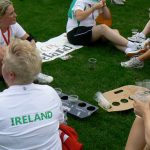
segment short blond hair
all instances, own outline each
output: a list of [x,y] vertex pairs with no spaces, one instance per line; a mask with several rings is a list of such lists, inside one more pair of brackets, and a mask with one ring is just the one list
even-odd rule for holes
[[42,61],[38,50],[29,42],[25,40],[17,39],[12,39],[12,40],[6,51],[3,61],[3,66],[6,71],[15,73],[16,77],[15,85],[16,84],[27,84],[33,82],[33,81],[37,75],[38,74],[41,72],[41,65]]
[[0,0],[0,16],[3,16],[5,13],[8,7],[9,6],[13,4],[10,0]]

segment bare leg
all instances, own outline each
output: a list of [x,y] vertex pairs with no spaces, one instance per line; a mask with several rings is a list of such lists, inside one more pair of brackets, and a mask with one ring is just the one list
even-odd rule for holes
[[116,32],[112,29],[106,25],[102,24],[100,25],[94,26],[92,29],[92,40],[95,41],[96,41],[102,37],[104,37],[108,40],[115,44],[116,45],[123,47],[127,47],[128,40],[126,39],[118,33]]
[[147,144],[144,149],[145,150],[150,150],[150,148]]
[[[115,47],[124,52],[127,47],[121,46],[119,45],[115,45]],[[115,33],[120,35],[119,31],[117,29],[113,29],[114,32],[117,32]]]
[[125,150],[143,150],[146,144],[145,139],[144,128],[144,124],[142,118],[136,117],[135,121],[134,121],[129,135],[126,146]]
[[143,54],[138,57],[139,60],[142,61],[149,59],[150,59],[150,49],[148,50]]
[[150,19],[144,28],[142,32],[145,34],[143,35],[146,35],[150,33]]

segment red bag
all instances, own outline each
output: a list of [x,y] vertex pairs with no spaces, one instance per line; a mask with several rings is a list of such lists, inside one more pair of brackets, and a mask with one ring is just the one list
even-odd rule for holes
[[82,144],[78,142],[78,135],[76,131],[71,127],[67,125],[63,124],[62,123],[59,127],[60,131],[60,136],[62,143],[62,150],[83,150],[83,146]]

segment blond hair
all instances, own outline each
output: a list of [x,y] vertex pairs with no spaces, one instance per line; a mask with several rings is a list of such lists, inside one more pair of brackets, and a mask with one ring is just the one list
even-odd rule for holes
[[8,7],[8,6],[14,4],[9,0],[0,0],[0,16],[3,16],[5,13]]
[[41,72],[41,58],[39,53],[37,49],[29,42],[25,40],[17,39],[12,39],[11,43],[10,44],[6,50],[6,53],[3,60],[3,66],[6,71],[15,73],[16,78],[15,80],[15,84],[27,84],[33,82],[33,81],[35,78],[35,76]]

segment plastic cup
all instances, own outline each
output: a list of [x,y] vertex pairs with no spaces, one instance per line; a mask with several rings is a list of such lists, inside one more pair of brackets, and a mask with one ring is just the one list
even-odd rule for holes
[[78,95],[69,95],[68,98],[71,103],[76,103],[78,100]]
[[93,58],[89,58],[88,61],[89,68],[90,70],[94,70],[96,67],[97,59]]
[[148,11],[149,19],[150,17],[150,9],[149,7]]
[[143,79],[143,87],[144,87],[150,90],[150,80],[149,79],[145,79],[144,81]]
[[146,79],[142,81],[139,81],[135,82],[135,85],[146,88],[150,90],[150,79]]
[[62,89],[60,88],[55,88],[56,91],[59,96],[62,94]]
[[[146,91],[137,91],[133,96],[132,94],[131,98],[136,101],[141,101],[145,103],[149,102],[150,100],[150,93]],[[137,117],[141,117],[137,115],[135,111],[134,112]]]
[[135,29],[131,29],[132,35],[134,35],[138,33],[138,29],[134,28]]

